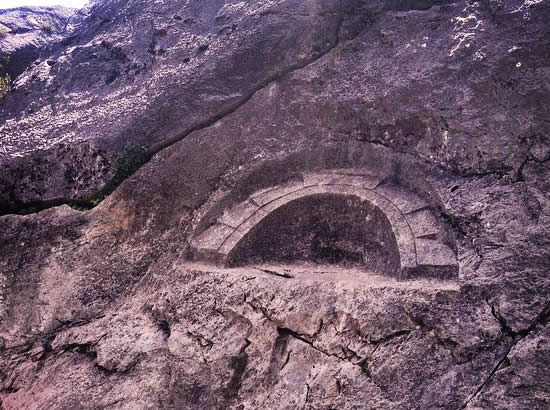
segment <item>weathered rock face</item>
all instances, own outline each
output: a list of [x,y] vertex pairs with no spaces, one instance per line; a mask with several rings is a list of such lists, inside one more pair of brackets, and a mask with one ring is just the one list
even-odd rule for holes
[[[547,408],[550,404],[550,138],[550,30],[549,1],[319,1],[110,1],[98,3],[70,19],[75,23],[38,64],[15,78],[15,87],[0,105],[0,297],[1,301],[0,398],[5,409],[96,407],[135,408]],[[63,204],[86,206],[107,196],[92,210],[80,211]]]
[[61,7],[24,7],[19,9],[5,10],[0,10],[0,75],[8,75],[12,78],[16,78],[34,63],[39,64],[38,60],[42,52],[47,53],[48,46],[53,45],[67,34],[70,28],[69,18],[75,14],[75,10]]

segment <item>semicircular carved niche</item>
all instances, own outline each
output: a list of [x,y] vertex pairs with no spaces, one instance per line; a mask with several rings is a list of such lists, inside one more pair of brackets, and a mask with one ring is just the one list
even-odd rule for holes
[[342,170],[334,170],[324,172],[303,174],[303,180],[272,187],[252,194],[244,201],[228,209],[217,220],[215,224],[194,238],[191,243],[193,259],[212,262],[229,267],[265,262],[310,262],[322,264],[357,265],[368,271],[400,278],[431,277],[446,279],[458,278],[458,265],[455,253],[447,241],[448,236],[433,207],[413,192],[400,185],[383,183],[384,177]]

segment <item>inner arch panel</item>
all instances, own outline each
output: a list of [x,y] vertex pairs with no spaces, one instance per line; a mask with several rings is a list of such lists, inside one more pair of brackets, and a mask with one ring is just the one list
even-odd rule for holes
[[278,208],[264,218],[244,236],[229,254],[227,262],[229,266],[240,266],[254,263],[273,262],[285,263],[302,262],[310,262],[321,264],[356,265],[373,272],[398,275],[400,269],[399,252],[396,240],[390,223],[382,211],[371,203],[356,196],[326,193],[312,195],[296,199]]

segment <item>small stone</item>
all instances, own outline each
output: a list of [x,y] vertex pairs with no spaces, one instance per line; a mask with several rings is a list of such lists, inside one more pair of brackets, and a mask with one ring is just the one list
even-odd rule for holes
[[531,155],[538,161],[542,162],[547,160],[550,159],[550,145],[540,142],[533,145],[533,146],[530,151]]

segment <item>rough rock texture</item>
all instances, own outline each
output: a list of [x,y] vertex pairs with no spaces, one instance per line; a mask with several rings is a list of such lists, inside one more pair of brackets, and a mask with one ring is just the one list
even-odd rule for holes
[[[17,77],[14,89],[0,105],[0,300],[0,397],[3,408],[308,408],[312,409],[393,408],[548,408],[550,404],[550,25],[549,0],[477,1],[308,0],[304,1],[104,1],[80,12],[73,27],[43,62]],[[404,187],[426,203],[458,261],[458,278],[397,280],[387,275],[333,265],[244,266],[231,269],[190,261],[190,244],[246,199],[271,188],[299,181],[304,174],[335,169],[386,172],[381,188]],[[97,207],[83,212],[62,204],[88,206],[107,196]]]
[[69,22],[70,17],[76,13],[74,9],[59,7],[24,7],[16,9],[0,10],[0,75],[9,74],[11,78],[16,78],[21,74],[32,64],[39,65],[38,60],[42,52],[47,52],[48,47],[54,44],[64,37],[70,29]]

